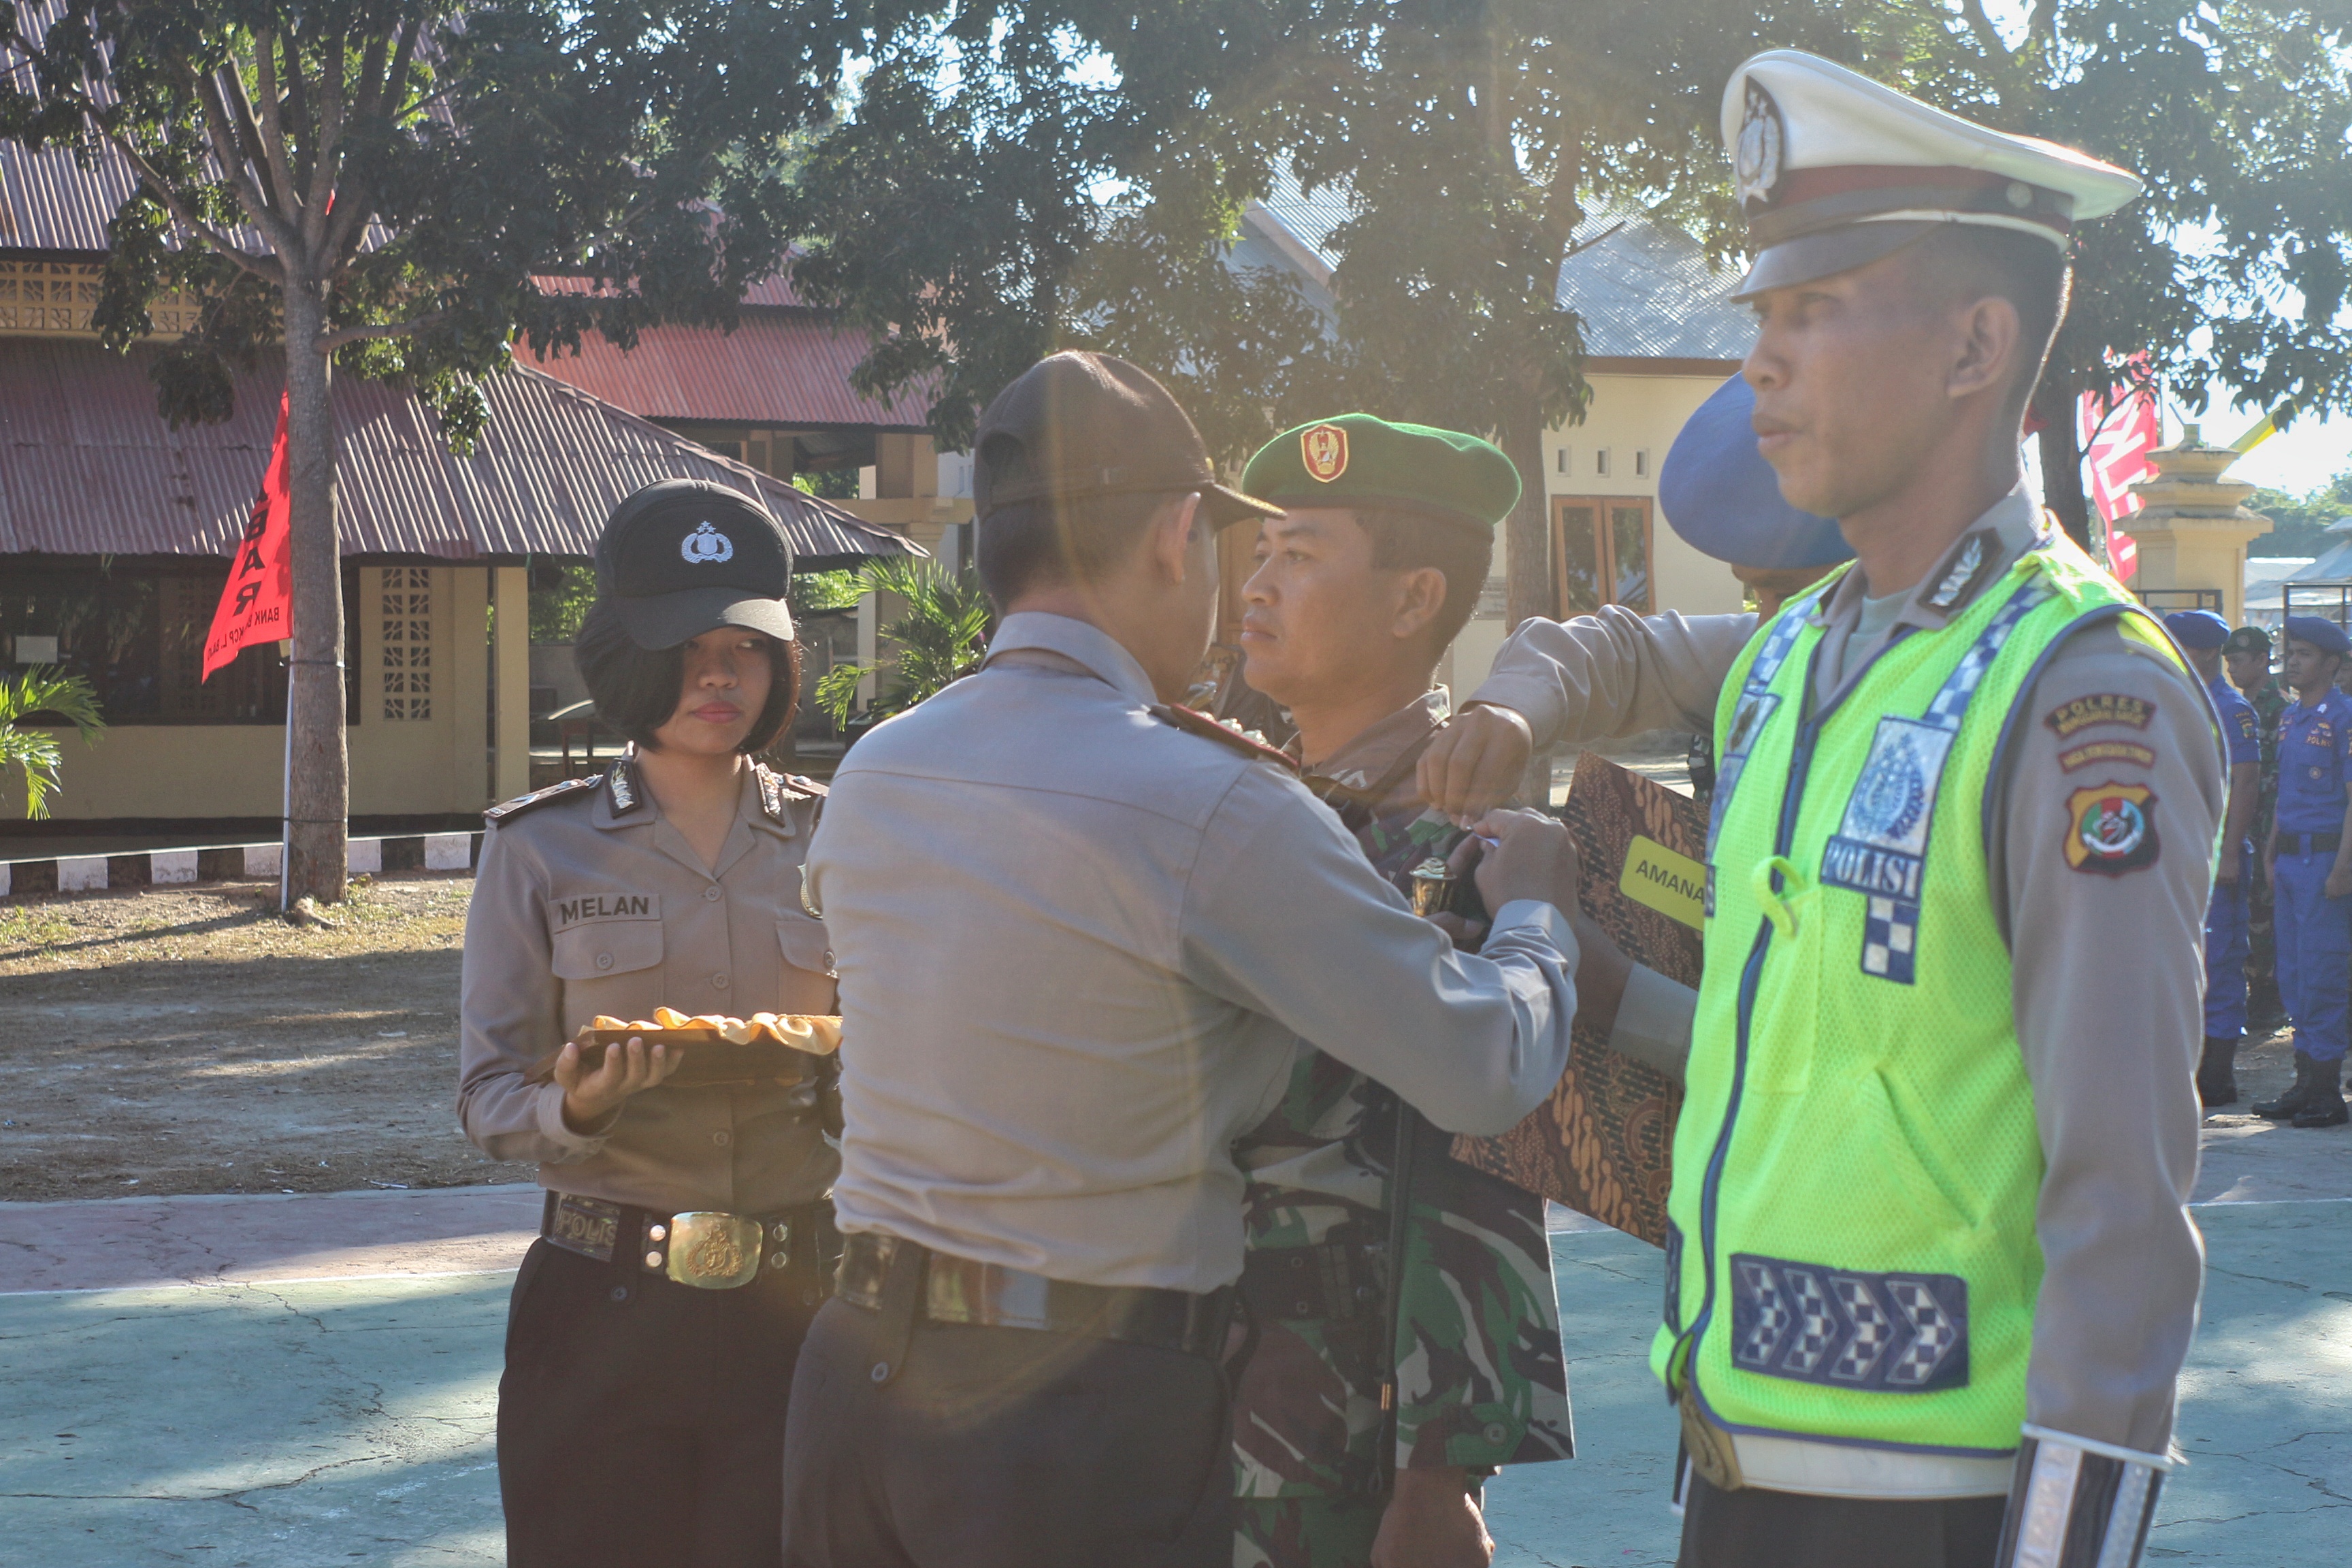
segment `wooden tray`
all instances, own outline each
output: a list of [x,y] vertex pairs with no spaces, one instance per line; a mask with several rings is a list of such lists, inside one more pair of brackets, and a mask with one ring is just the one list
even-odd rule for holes
[[[598,1028],[587,1026],[572,1037],[581,1047],[583,1067],[592,1071],[601,1066],[605,1049],[639,1037],[648,1048],[658,1044],[684,1052],[681,1064],[664,1085],[688,1088],[726,1084],[772,1082],[788,1087],[814,1080],[824,1055],[767,1037],[746,1044],[727,1040],[711,1028]],[[526,1072],[526,1082],[551,1082],[560,1050],[542,1057]],[[838,1018],[823,1020],[833,1025],[837,1037]]]

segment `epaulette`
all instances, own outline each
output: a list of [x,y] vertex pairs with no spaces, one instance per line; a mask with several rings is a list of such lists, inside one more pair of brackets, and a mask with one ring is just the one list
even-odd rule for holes
[[644,793],[632,753],[625,753],[615,761],[605,775],[610,794],[612,813],[615,817],[629,815],[645,805]]
[[824,786],[803,776],[783,774],[755,762],[754,772],[760,792],[763,814],[772,821],[782,824],[789,823],[788,807],[793,801],[824,798],[827,793]]
[[1177,704],[1154,704],[1149,710],[1153,716],[1185,731],[1218,742],[1258,759],[1270,762],[1297,775],[1300,763],[1287,753],[1265,742],[1264,739],[1242,729],[1238,724],[1220,721],[1205,713]]
[[605,783],[605,775],[598,774],[586,777],[569,779],[489,807],[482,813],[487,825],[497,826],[560,800],[582,798]]

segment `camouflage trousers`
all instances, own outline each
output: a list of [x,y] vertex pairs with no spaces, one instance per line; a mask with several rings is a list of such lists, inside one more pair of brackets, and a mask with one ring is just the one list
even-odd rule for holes
[[1237,1499],[1234,1568],[1368,1568],[1387,1498],[1383,1493],[1335,1496]]

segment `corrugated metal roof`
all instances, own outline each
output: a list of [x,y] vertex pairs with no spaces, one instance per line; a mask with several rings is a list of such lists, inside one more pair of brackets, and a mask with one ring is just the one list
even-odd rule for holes
[[[740,464],[731,462],[563,383],[523,366],[485,383],[490,423],[472,456],[452,457],[419,402],[390,385],[345,378],[334,389],[341,545],[345,554],[423,554],[452,559],[534,554],[587,556],[608,510],[633,489],[662,478],[699,478],[757,495],[782,522],[804,570],[828,569],[878,556],[923,554],[910,541]],[[225,424],[171,430],[155,413],[151,347],[117,356],[87,341],[0,337],[0,552],[224,554],[243,526],[267,461],[283,372],[275,362],[236,378],[236,415]]]
[[539,362],[519,349],[519,361],[648,418],[740,423],[791,427],[845,426],[910,431],[928,428],[928,398],[919,389],[908,389],[887,403],[860,397],[849,387],[850,374],[869,349],[863,333],[835,330],[824,318],[804,310],[746,310],[734,331],[674,325],[646,330],[628,353],[591,333],[577,356],[556,354]]
[[[1736,360],[1743,357],[1755,338],[1751,313],[1725,298],[1736,278],[1711,268],[1699,244],[1682,231],[1651,218],[1636,205],[1590,216],[1578,231],[1578,241],[1599,241],[1568,258],[1561,269],[1557,301],[1583,316],[1586,352],[1599,357]],[[1354,212],[1347,192],[1330,184],[1307,194],[1286,174],[1261,202],[1262,209],[1330,267],[1339,261],[1328,237]],[[1307,276],[1271,245],[1275,258]]]

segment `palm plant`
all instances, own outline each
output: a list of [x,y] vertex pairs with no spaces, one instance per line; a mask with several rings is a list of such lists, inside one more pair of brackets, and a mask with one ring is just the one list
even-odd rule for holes
[[[879,628],[879,635],[898,647],[893,678],[887,694],[872,706],[881,712],[895,712],[911,707],[976,668],[984,651],[991,610],[986,595],[973,573],[952,575],[933,565],[896,557],[873,563],[857,574],[858,591],[896,595],[906,604],[906,613]],[[847,724],[859,684],[874,667],[847,662],[831,668],[815,684],[814,703],[840,727]]]
[[37,819],[48,816],[47,796],[59,786],[58,772],[62,755],[57,736],[48,730],[31,728],[26,721],[40,712],[55,713],[76,725],[85,743],[96,742],[105,728],[92,687],[79,675],[56,675],[36,668],[14,678],[0,677],[0,775],[13,767],[23,775],[27,818]]

